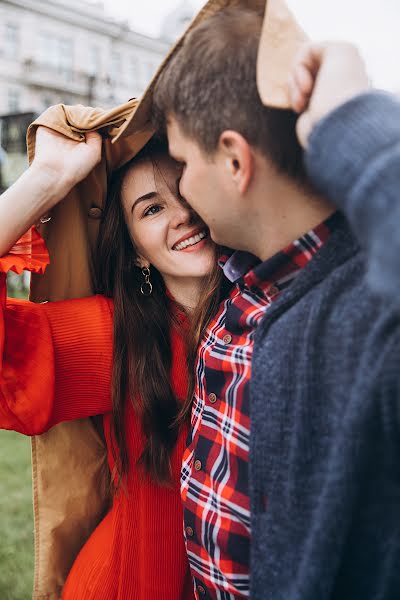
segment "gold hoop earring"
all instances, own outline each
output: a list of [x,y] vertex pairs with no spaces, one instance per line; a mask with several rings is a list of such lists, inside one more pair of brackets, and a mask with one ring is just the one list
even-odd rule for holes
[[143,296],[150,296],[152,293],[153,287],[150,281],[150,270],[147,266],[142,268],[142,273],[144,277],[145,281],[142,284],[140,290]]

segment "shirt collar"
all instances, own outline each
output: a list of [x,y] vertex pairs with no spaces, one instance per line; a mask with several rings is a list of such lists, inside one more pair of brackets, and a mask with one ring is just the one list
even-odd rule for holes
[[267,293],[272,286],[274,293],[287,287],[304,266],[308,263],[324,244],[343,219],[340,212],[336,212],[316,227],[312,229],[270,258],[262,262],[251,253],[240,251],[234,251],[226,249],[219,259],[219,264],[228,280],[242,286],[247,286],[262,294]]
[[242,251],[236,251],[225,249],[223,254],[220,257],[218,261],[219,266],[223,269],[224,274],[227,279],[232,282],[236,282],[255,266],[260,263],[259,259],[251,253]]

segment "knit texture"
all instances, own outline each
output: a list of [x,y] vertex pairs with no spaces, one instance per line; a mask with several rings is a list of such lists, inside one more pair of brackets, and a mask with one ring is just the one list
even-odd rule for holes
[[[102,414],[111,471],[114,465],[110,446],[110,393],[112,358],[112,306],[109,300],[101,296],[39,305],[22,301],[4,300],[5,274],[0,274],[2,298],[0,321],[0,339],[3,356],[0,383],[0,427],[15,430],[28,435],[38,434],[62,421]],[[187,431],[182,429],[172,456],[174,485],[169,488],[157,485],[135,464],[143,449],[145,441],[136,413],[128,401],[126,412],[126,431],[130,465],[125,489],[121,489],[115,497],[112,508],[88,540],[75,561],[64,588],[63,600],[193,600],[193,590],[182,533],[182,511],[179,492],[179,475]],[[174,328],[170,333],[173,358],[171,376],[176,397],[185,398],[187,381],[184,357],[185,349],[182,338]]]
[[400,282],[399,256],[400,252],[400,236],[398,232],[400,222],[399,177],[400,135],[399,102],[397,98],[383,92],[370,92],[356,97],[331,113],[317,125],[310,137],[310,145],[306,157],[306,164],[313,182],[318,190],[327,195],[345,212],[358,239],[367,253],[368,285],[380,295],[386,294],[389,300],[397,295]]
[[346,216],[339,228],[269,311],[260,325],[255,342],[251,388],[250,489],[252,514],[251,598],[258,600],[398,600],[400,594],[400,481],[399,391],[400,335],[397,284],[399,277],[398,191],[400,160],[400,104],[384,94],[365,94],[343,106],[321,123],[312,134],[306,160],[311,179],[322,193],[336,202]]

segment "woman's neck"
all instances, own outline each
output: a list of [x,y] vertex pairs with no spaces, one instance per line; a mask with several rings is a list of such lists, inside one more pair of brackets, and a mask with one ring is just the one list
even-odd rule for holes
[[194,277],[192,278],[181,278],[177,279],[173,278],[165,278],[165,283],[169,293],[177,303],[179,303],[186,311],[189,315],[195,309],[200,299],[202,290],[204,286],[204,278],[198,278]]

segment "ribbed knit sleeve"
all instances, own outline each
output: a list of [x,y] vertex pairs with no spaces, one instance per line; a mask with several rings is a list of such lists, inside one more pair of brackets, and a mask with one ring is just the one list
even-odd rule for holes
[[110,303],[103,296],[83,299],[57,302],[44,305],[10,299],[2,311],[0,323],[1,339],[3,351],[0,381],[0,428],[12,429],[28,435],[40,434],[58,422],[106,413],[111,410],[110,390],[112,357],[112,318]]
[[306,160],[307,170],[318,191],[333,201],[345,214],[362,247],[366,250],[368,257],[368,283],[376,292],[398,302],[398,291],[400,283],[399,255],[400,247],[400,103],[394,96],[381,92],[370,92],[358,96],[333,111],[317,125],[311,135]]
[[[42,433],[58,422],[106,413],[111,410],[110,392],[112,359],[112,302],[102,296],[43,304],[36,304],[26,301],[6,299],[6,273],[0,272],[0,358],[1,362],[0,379],[0,428],[13,430],[29,435]],[[0,259],[0,270],[5,270],[17,264],[18,272],[25,268],[36,272],[42,269],[43,263],[31,256],[28,260],[22,252],[21,256],[11,255]]]

